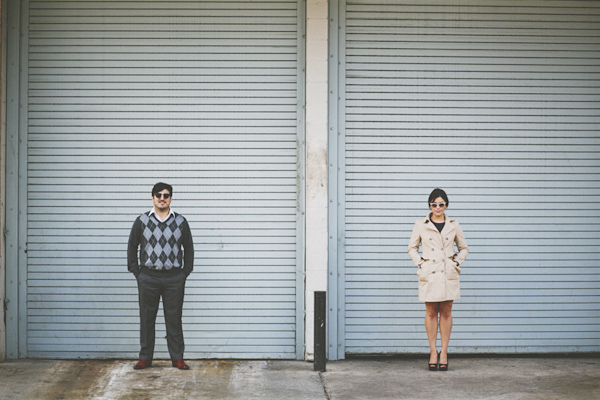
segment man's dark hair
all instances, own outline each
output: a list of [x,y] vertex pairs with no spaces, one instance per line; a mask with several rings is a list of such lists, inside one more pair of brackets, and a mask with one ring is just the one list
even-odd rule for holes
[[173,190],[171,185],[167,184],[167,183],[160,182],[155,184],[152,190],[152,194],[153,196],[157,193],[161,192],[162,190],[167,189],[171,195],[173,194]]
[[441,197],[445,202],[447,206],[449,205],[449,201],[445,191],[439,188],[437,188],[433,190],[429,196],[428,205],[433,202],[439,197]]

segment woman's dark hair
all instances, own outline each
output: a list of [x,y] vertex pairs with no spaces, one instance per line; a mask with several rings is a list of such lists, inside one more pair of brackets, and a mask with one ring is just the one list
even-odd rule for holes
[[172,186],[166,183],[160,182],[155,184],[152,190],[152,194],[153,196],[157,193],[161,192],[162,190],[167,189],[172,196],[173,193]]
[[447,206],[449,205],[449,201],[445,191],[439,188],[437,188],[433,190],[429,196],[428,204],[434,202],[434,200],[440,197],[444,200]]

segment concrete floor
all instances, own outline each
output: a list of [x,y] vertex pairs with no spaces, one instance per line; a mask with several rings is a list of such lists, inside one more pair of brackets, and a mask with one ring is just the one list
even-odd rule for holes
[[425,359],[387,358],[346,360],[327,363],[327,372],[313,372],[313,363],[298,361],[247,361],[189,360],[190,371],[181,371],[171,367],[170,361],[155,361],[152,368],[140,371],[133,370],[134,360],[19,360],[0,363],[0,400],[25,399],[45,400],[94,399],[282,399],[339,400],[368,399],[439,399],[544,400],[589,400],[600,399],[600,360],[596,358],[538,358],[494,357],[488,358],[456,357],[450,359],[450,372],[428,372]]

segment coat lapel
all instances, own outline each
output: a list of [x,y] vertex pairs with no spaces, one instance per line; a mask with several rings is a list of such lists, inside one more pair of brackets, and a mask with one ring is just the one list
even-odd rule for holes
[[425,218],[425,224],[426,230],[430,231],[428,235],[429,240],[433,241],[431,242],[427,242],[433,244],[438,247],[442,247],[443,245],[443,241],[442,236],[433,222],[431,221],[429,216]]
[[[442,230],[441,235],[443,236],[449,233],[453,230],[455,229],[455,223],[454,225],[455,220],[446,216],[446,222]],[[432,221],[431,221],[429,216],[427,216],[424,221],[426,228],[433,231],[438,232],[437,228],[435,226]]]
[[454,220],[448,217],[446,217],[446,222],[441,232],[442,236],[446,235],[455,229]]

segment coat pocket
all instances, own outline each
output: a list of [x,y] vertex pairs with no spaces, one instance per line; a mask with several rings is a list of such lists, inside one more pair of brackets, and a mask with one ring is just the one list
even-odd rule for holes
[[420,282],[427,282],[429,273],[428,271],[430,266],[430,264],[429,260],[425,260],[418,268],[417,273]]
[[458,280],[461,272],[461,267],[457,266],[455,262],[450,260],[447,263],[448,268],[446,269],[447,271],[447,278],[450,280]]

